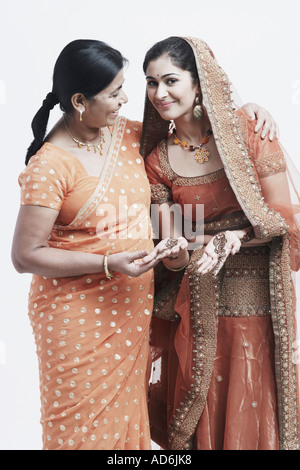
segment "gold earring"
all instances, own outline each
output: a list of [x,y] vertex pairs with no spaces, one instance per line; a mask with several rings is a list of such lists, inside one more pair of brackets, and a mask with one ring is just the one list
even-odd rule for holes
[[83,112],[83,111],[81,108],[79,111],[80,115],[80,118],[79,119],[81,123],[83,120],[82,116]]
[[200,120],[202,119],[203,115],[203,109],[200,103],[199,97],[197,96],[195,100],[196,104],[196,105],[193,110],[193,114],[195,119]]

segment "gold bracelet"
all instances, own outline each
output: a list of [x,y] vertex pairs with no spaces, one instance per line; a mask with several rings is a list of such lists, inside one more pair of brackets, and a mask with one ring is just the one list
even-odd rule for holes
[[164,265],[167,269],[171,271],[176,272],[183,270],[187,267],[189,263],[188,263],[182,267],[178,268],[171,268],[164,264]]
[[111,252],[112,251],[108,251],[105,253],[104,260],[104,269],[106,277],[110,280],[114,277],[114,273],[109,272],[108,267],[108,257]]

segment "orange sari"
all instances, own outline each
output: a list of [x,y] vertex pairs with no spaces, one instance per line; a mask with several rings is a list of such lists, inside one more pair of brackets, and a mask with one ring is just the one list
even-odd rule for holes
[[[149,353],[149,325],[152,311],[153,275],[151,271],[137,278],[117,273],[112,280],[108,280],[103,273],[73,277],[52,279],[33,275],[29,298],[29,314],[36,342],[40,376],[41,408],[41,420],[43,431],[43,448],[52,450],[151,449],[147,405],[147,385],[145,379]],[[99,179],[88,175],[79,161],[70,154],[49,143],[45,143],[20,176],[21,204],[44,206],[58,210],[59,215],[49,239],[49,246],[66,250],[104,254],[108,250],[115,252],[152,249],[151,233],[149,216],[150,192],[143,161],[139,154],[140,124],[119,117],[113,131],[111,147]]]

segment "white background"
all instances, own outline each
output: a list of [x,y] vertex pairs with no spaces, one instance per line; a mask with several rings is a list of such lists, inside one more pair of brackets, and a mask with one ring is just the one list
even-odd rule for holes
[[[1,258],[0,359],[0,449],[41,449],[40,406],[38,376],[34,342],[27,314],[27,295],[31,275],[19,275],[11,265],[10,254],[14,226],[19,204],[19,188],[16,180],[24,165],[25,152],[32,139],[30,126],[32,118],[52,86],[51,81],[54,63],[62,48],[70,41],[80,38],[101,39],[120,50],[131,61],[126,74],[125,90],[130,100],[122,113],[131,119],[142,120],[145,87],[142,64],[145,52],[154,42],[172,35],[196,36],[206,40],[234,84],[243,101],[254,101],[268,109],[280,125],[281,141],[299,167],[300,81],[299,34],[300,0],[251,0],[247,2],[239,0],[116,0],[112,1],[92,0],[1,0],[0,7],[1,22],[0,41],[0,80],[1,212]],[[51,124],[61,115],[56,108],[51,115]]]

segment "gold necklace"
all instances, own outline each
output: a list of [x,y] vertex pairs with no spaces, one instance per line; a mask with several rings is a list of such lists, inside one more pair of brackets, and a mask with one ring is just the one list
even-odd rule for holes
[[200,164],[206,163],[209,159],[211,154],[210,153],[204,146],[209,140],[212,134],[212,130],[210,129],[208,130],[206,135],[198,146],[190,145],[184,140],[181,141],[177,136],[176,133],[176,129],[173,130],[174,138],[174,144],[179,146],[185,150],[187,150],[191,152],[195,152],[194,157],[195,161]]
[[91,147],[92,148],[93,148],[95,154],[98,150],[100,152],[100,156],[104,155],[103,154],[103,144],[105,143],[104,134],[101,128],[100,131],[100,139],[99,144],[85,143],[80,141],[73,136],[70,131],[66,123],[65,116],[63,117],[64,121],[65,127],[73,141],[76,143],[79,148],[86,147],[89,152]]

